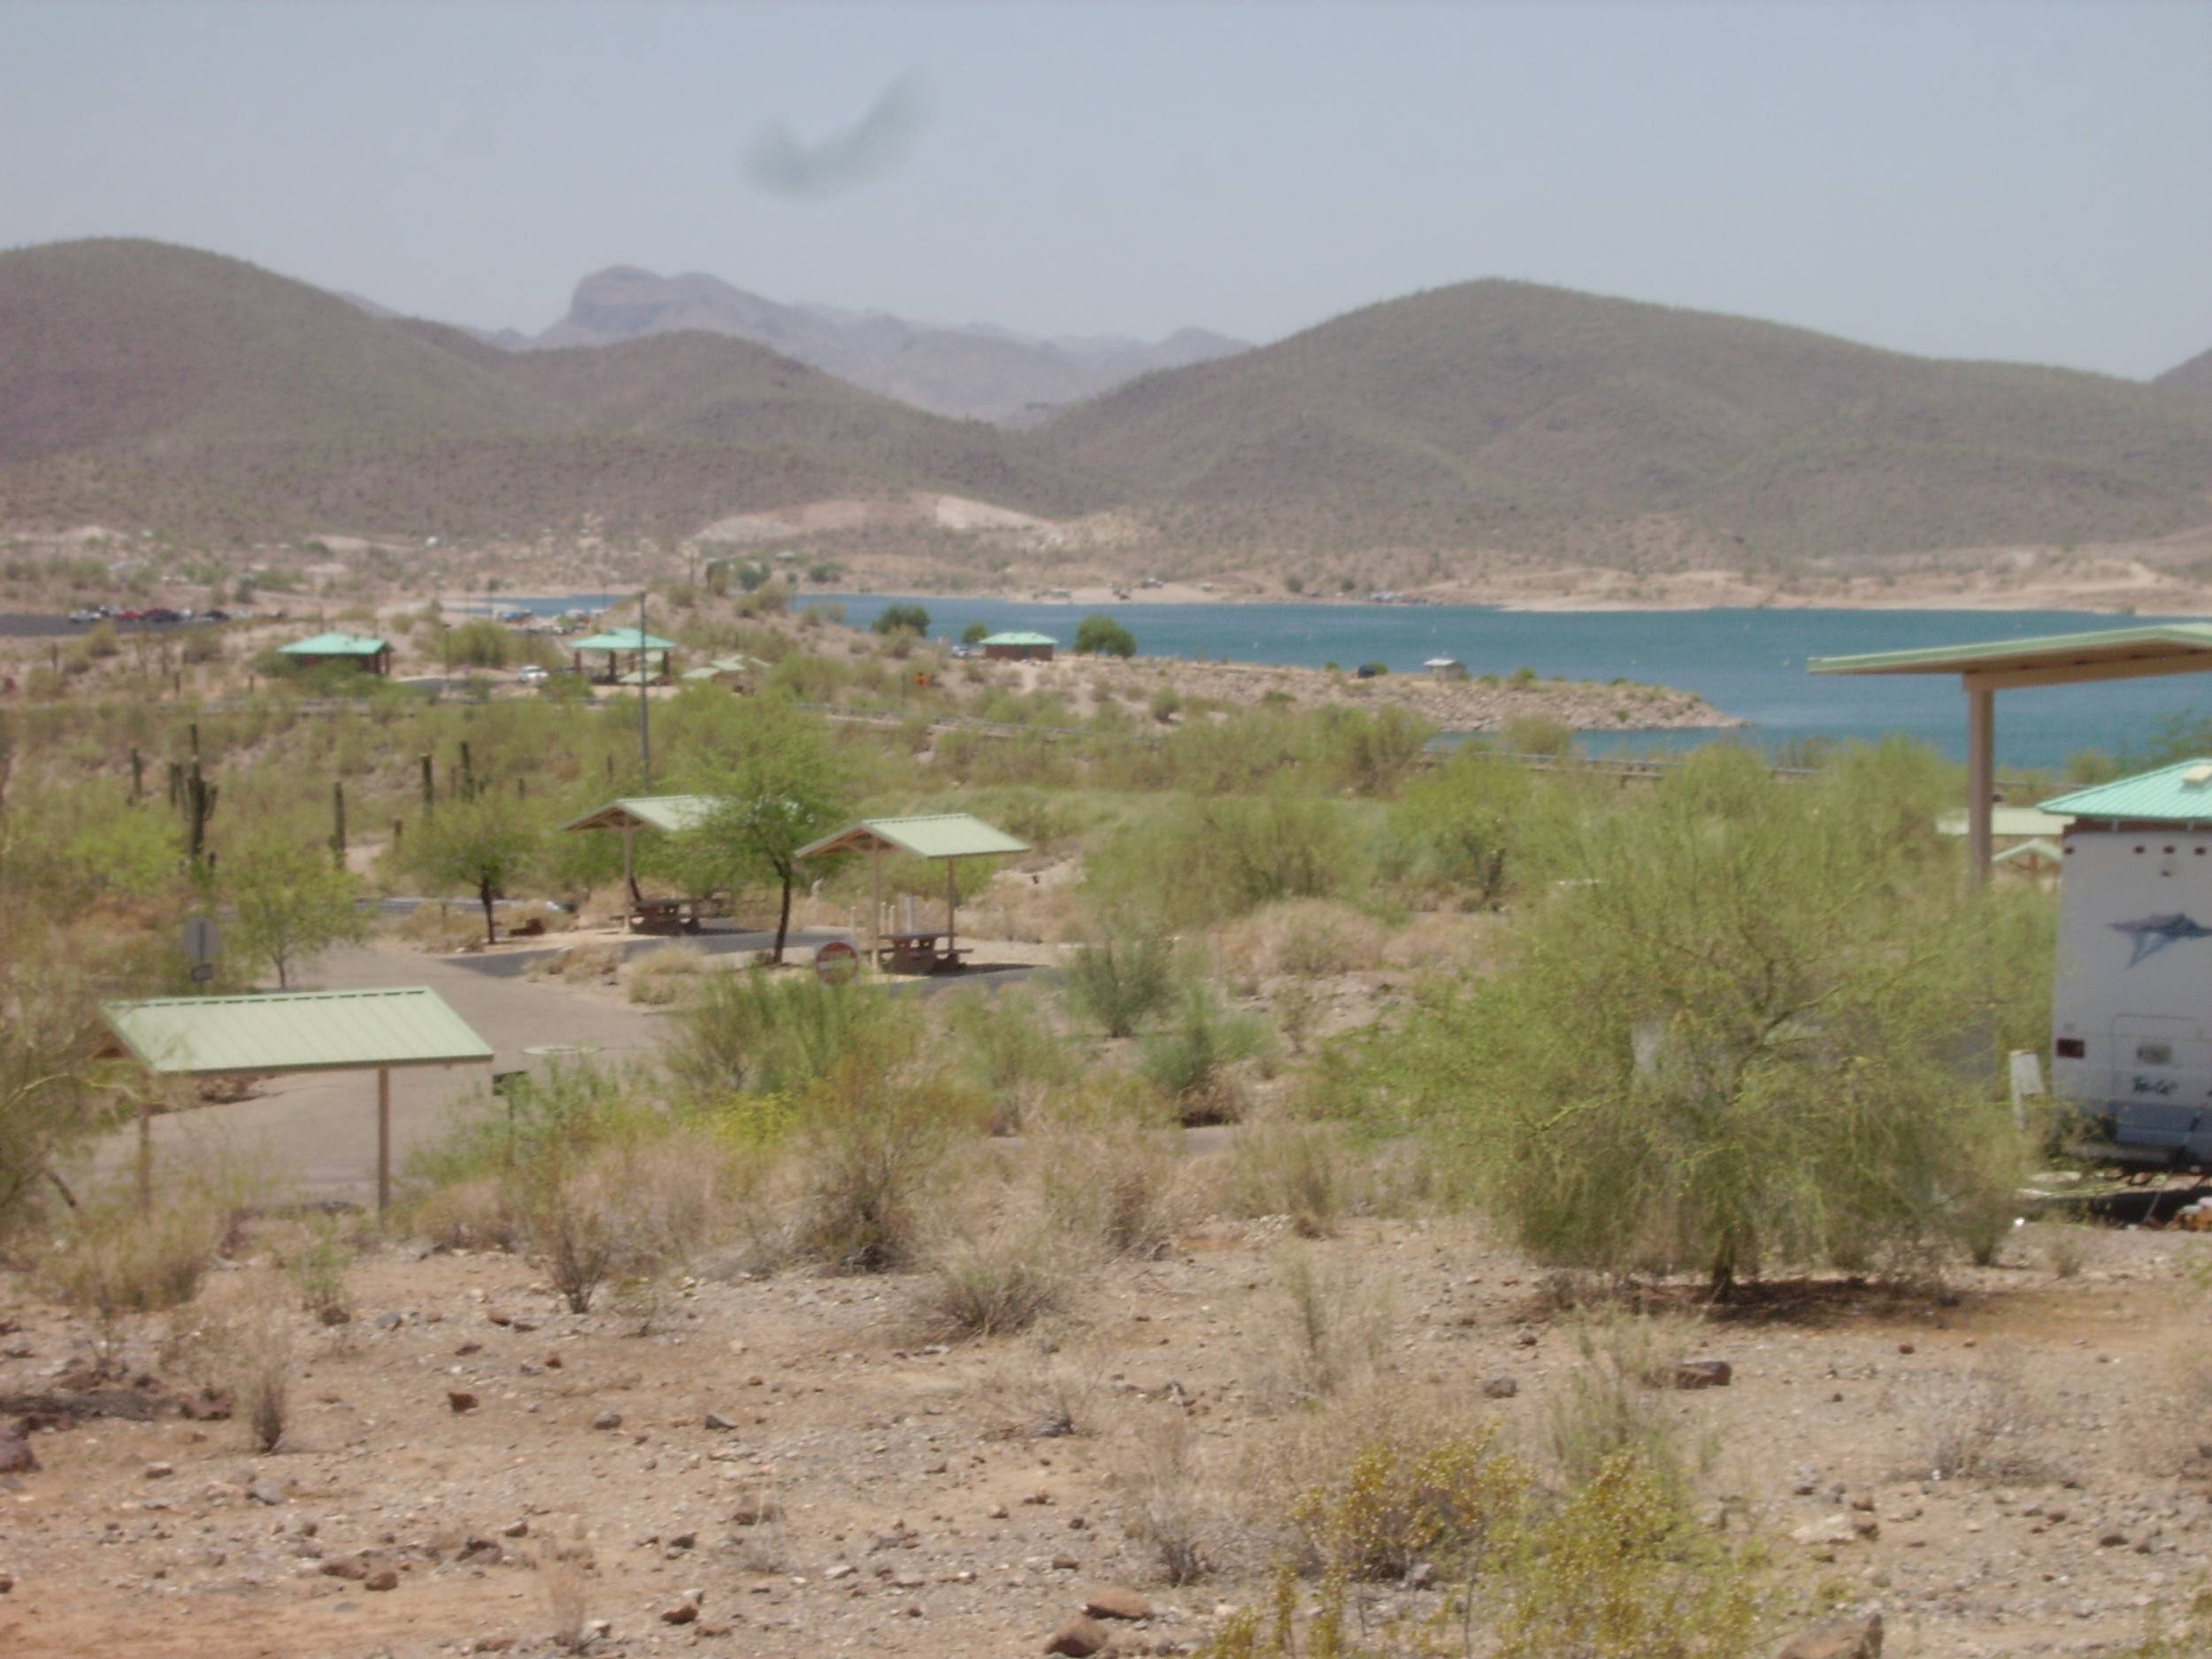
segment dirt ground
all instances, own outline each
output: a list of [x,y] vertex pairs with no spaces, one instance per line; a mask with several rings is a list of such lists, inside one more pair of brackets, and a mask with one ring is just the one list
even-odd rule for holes
[[[608,1624],[594,1653],[1029,1655],[1102,1586],[1135,1590],[1151,1617],[1113,1625],[1120,1652],[1186,1651],[1262,1589],[1271,1444],[1291,1425],[1267,1383],[1279,1347],[1279,1227],[1202,1225],[1164,1259],[1102,1270],[1071,1321],[1038,1336],[947,1346],[928,1340],[912,1278],[734,1277],[703,1263],[641,1328],[635,1306],[569,1315],[526,1262],[388,1245],[356,1264],[352,1322],[301,1330],[288,1448],[253,1456],[236,1422],[94,1418],[30,1435],[38,1468],[0,1479],[0,1651],[13,1655],[409,1655],[544,1651],[564,1611]],[[2148,1608],[2183,1606],[2208,1580],[2208,1477],[2200,1291],[2212,1240],[2154,1232],[2098,1233],[2078,1274],[2047,1266],[2036,1225],[2021,1229],[2010,1265],[1954,1274],[1948,1295],[1900,1301],[1837,1287],[1805,1304],[1705,1323],[1685,1356],[1729,1360],[1732,1386],[1669,1397],[1710,1439],[1715,1519],[1770,1540],[1783,1586],[1886,1614],[1890,1658],[2115,1652],[2136,1638]],[[1388,1315],[1374,1395],[1537,1441],[1548,1401],[1578,1360],[1571,1328],[1527,1267],[1457,1223],[1364,1223],[1315,1249]],[[1144,1448],[1180,1432],[1194,1450],[1189,1492],[1217,1572],[1188,1587],[1165,1586],[1139,1531]],[[56,1391],[90,1357],[92,1333],[8,1279],[0,1396]],[[149,1318],[126,1345],[130,1371],[162,1378],[169,1321]],[[1936,1460],[1982,1432],[1984,1472],[1951,1479]],[[1420,1603],[1420,1591],[1383,1590],[1382,1603]]]

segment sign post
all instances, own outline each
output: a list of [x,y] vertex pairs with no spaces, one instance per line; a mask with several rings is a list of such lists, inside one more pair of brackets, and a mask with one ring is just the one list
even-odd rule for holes
[[183,951],[189,964],[189,977],[196,985],[205,986],[215,979],[215,966],[220,948],[219,930],[212,918],[202,916],[188,919],[183,929]]

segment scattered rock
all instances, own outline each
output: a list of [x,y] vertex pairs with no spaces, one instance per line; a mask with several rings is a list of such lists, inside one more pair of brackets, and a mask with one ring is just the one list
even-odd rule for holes
[[463,1414],[475,1409],[479,1403],[477,1395],[471,1391],[455,1389],[448,1391],[448,1400],[450,1409],[457,1414]]
[[736,1423],[718,1412],[708,1412],[703,1418],[703,1426],[710,1431],[734,1431],[738,1426]]
[[1883,1617],[1878,1611],[1864,1618],[1828,1623],[1799,1633],[1780,1650],[1775,1659],[1880,1659],[1883,1643]]
[[620,1428],[624,1420],[620,1413],[610,1409],[600,1411],[592,1420],[590,1426],[595,1431],[613,1431]]
[[397,1330],[403,1322],[403,1316],[396,1311],[388,1311],[378,1316],[375,1323],[379,1329],[388,1331]]
[[150,1480],[171,1478],[174,1473],[173,1465],[166,1462],[154,1462],[147,1464],[143,1471],[143,1478]]
[[5,1594],[11,1593],[14,1586],[15,1581],[12,1576],[5,1573],[0,1573],[0,1594]]
[[1110,1638],[1105,1628],[1088,1617],[1078,1617],[1064,1623],[1048,1637],[1042,1650],[1048,1655],[1064,1655],[1068,1659],[1087,1659],[1102,1652],[1109,1645]]
[[503,1529],[503,1536],[511,1539],[527,1538],[530,1529],[527,1518],[517,1520]]
[[698,1618],[699,1609],[695,1602],[687,1599],[676,1602],[662,1610],[659,1616],[663,1623],[679,1626],[691,1624]]
[[728,1517],[733,1525],[748,1527],[757,1525],[774,1518],[779,1512],[776,1502],[772,1495],[765,1494],[751,1494],[739,1500]]
[[1518,1383],[1514,1378],[1508,1376],[1497,1376],[1482,1382],[1480,1392],[1485,1398],[1502,1400],[1513,1398],[1518,1394]]
[[1676,1389],[1694,1390],[1729,1386],[1732,1380],[1732,1367],[1729,1362],[1717,1360],[1682,1361],[1674,1369],[1672,1385]]
[[1153,1610],[1148,1599],[1135,1590],[1124,1586],[1115,1585],[1096,1588],[1087,1598],[1083,1607],[1084,1615],[1094,1619],[1139,1620],[1149,1618]]
[[282,1505],[286,1501],[283,1489],[272,1480],[263,1479],[255,1480],[249,1485],[246,1494],[250,1501],[266,1506],[274,1507]]
[[35,1471],[40,1466],[31,1448],[27,1436],[19,1425],[6,1430],[0,1430],[0,1474]]
[[396,1589],[399,1580],[398,1572],[388,1565],[368,1574],[362,1581],[364,1589],[372,1592],[388,1592]]

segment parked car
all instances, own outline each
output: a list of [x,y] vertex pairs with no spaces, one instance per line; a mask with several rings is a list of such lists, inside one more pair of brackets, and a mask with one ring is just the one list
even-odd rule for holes
[[67,620],[73,625],[88,626],[102,619],[100,611],[88,608],[80,608],[69,613]]
[[214,623],[227,622],[230,618],[229,613],[219,608],[208,610],[201,614],[199,619],[204,622]]
[[544,684],[549,677],[549,672],[544,667],[530,664],[519,669],[515,677],[517,683],[526,686],[536,686]]

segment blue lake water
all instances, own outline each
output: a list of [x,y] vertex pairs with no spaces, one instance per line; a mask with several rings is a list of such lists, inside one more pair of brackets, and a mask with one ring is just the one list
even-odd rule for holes
[[[1962,758],[1965,741],[1965,701],[1955,677],[1810,678],[1804,670],[1808,657],[2000,640],[2127,626],[2127,618],[2074,611],[1746,610],[1636,612],[1508,612],[1477,607],[1261,604],[1134,604],[1104,608],[1129,627],[1145,655],[1313,666],[1379,662],[1402,673],[1440,654],[1458,657],[1474,673],[1509,674],[1525,664],[1542,675],[1604,681],[1618,677],[1697,692],[1721,710],[1753,724],[1741,736],[1770,748],[1801,738],[1870,738],[1901,732]],[[2212,715],[2212,678],[2181,676],[2114,684],[2008,692],[1998,698],[1996,741],[2000,764],[2057,768],[2070,754],[2092,747],[2115,752],[2144,741],[2161,715]],[[1049,634],[1066,646],[1086,610],[1062,603],[906,595],[929,611],[932,634],[955,639],[969,623]],[[1593,733],[1586,748],[1638,750],[1689,746],[1712,738],[1709,733]],[[804,603],[841,603],[849,622],[864,627],[899,595],[809,595]]]

